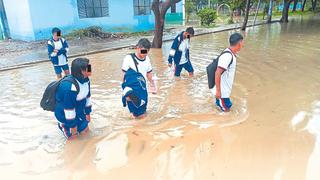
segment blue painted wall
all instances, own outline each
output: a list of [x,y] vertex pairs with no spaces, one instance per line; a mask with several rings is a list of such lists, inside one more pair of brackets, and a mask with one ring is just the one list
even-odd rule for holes
[[[1,19],[0,22],[0,40],[3,40],[4,39],[4,35],[3,30],[4,29],[2,23]],[[1,16],[1,13],[0,15]],[[3,17],[0,17],[1,18]]]
[[3,40],[4,38],[3,30],[1,29],[3,29],[2,26],[3,28],[1,21],[0,22],[0,40]]
[[[73,30],[93,26],[101,26],[105,31],[118,32],[133,32],[151,30],[154,28],[154,16],[152,15],[134,16],[133,0],[109,0],[109,17],[89,18],[80,19],[78,13],[77,0],[4,0],[6,10],[12,38],[14,39],[31,40],[48,39],[51,35],[51,29],[54,27],[58,27],[62,29],[65,34]],[[177,3],[177,12],[182,12],[182,3]]]
[[[42,39],[48,37],[50,33],[51,28],[56,26],[61,28],[66,34],[72,30],[92,26],[98,26],[102,27],[105,31],[140,31],[152,29],[154,25],[154,21],[153,16],[134,16],[133,7],[133,0],[109,0],[109,17],[90,18],[86,18],[80,19],[78,13],[77,4],[77,0],[57,0],[53,1],[49,0],[30,0],[31,18],[33,21],[33,25],[34,29],[37,39]],[[54,7],[57,9],[51,8],[43,8],[46,7]],[[58,4],[61,6],[56,7]]]

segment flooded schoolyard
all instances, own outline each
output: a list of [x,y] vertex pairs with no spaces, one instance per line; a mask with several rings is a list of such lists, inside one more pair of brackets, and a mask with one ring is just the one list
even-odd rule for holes
[[127,109],[122,107],[121,96],[121,66],[124,56],[133,50],[125,49],[87,56],[91,61],[93,72],[91,79],[93,109],[90,135],[67,142],[59,130],[53,113],[43,111],[39,104],[44,89],[55,77],[52,65],[48,62],[12,70],[0,72],[0,172],[3,179],[15,178],[40,179],[216,179],[229,180],[240,179],[255,180],[284,179],[295,180],[320,178],[320,56],[320,18],[295,18],[290,23],[266,25],[249,28],[245,33],[245,46],[238,56],[237,71],[232,96],[234,107],[230,113],[221,113],[215,108],[213,99],[207,86],[206,67],[228,44],[228,38],[232,31],[198,36],[191,39],[191,60],[195,69],[195,77],[189,78],[185,72],[180,79],[174,79],[172,70],[167,65],[167,56],[172,42],[164,43],[163,49],[152,49],[150,56],[159,86],[158,94],[149,96],[148,117],[142,120],[131,119]]

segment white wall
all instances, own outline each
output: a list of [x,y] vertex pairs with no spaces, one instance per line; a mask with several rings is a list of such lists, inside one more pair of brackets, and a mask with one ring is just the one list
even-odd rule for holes
[[14,39],[19,39],[26,40],[31,41],[29,40],[34,40],[34,34],[33,27],[31,19],[29,5],[29,1],[27,0],[3,0],[4,5],[6,12],[7,18],[11,36]]

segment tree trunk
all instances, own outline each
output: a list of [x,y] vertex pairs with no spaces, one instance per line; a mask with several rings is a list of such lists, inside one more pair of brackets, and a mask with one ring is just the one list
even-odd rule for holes
[[249,13],[250,7],[250,0],[247,0],[246,4],[245,15],[244,21],[242,26],[241,29],[243,32],[245,30],[247,25]]
[[288,18],[289,10],[290,5],[293,0],[284,0],[283,10],[282,12],[282,16],[280,20],[280,22],[284,23],[282,22],[286,23],[288,22]]
[[259,11],[261,0],[259,0],[258,3],[257,8],[255,14],[253,25],[254,23],[254,26],[257,18],[257,13],[258,15]]
[[297,7],[298,1],[299,0],[294,0],[294,5],[292,11],[293,12],[295,12]]
[[267,8],[265,3],[264,2],[263,13],[263,20],[265,20],[266,11],[266,7]]
[[164,18],[163,16],[159,17],[156,16],[155,22],[155,26],[154,37],[152,43],[152,47],[155,48],[161,48],[162,46],[163,35],[164,25]]
[[157,1],[154,0],[152,4],[152,11],[154,12],[155,20],[155,26],[154,37],[152,43],[152,47],[155,48],[161,48],[162,44],[163,31],[164,21],[161,14],[160,9],[160,4],[159,0]]
[[313,0],[315,1],[312,1],[312,11],[315,11],[316,9],[317,4],[317,0]]
[[301,11],[304,12],[306,1],[307,0],[304,0],[303,3]]
[[154,12],[155,18],[155,26],[154,37],[152,43],[152,47],[155,48],[161,48],[162,46],[163,33],[165,21],[165,17],[167,10],[171,7],[172,3],[177,3],[181,1],[182,0],[167,0],[165,1],[153,0],[152,5],[152,11]]
[[233,22],[234,16],[234,10],[231,10],[230,19],[231,22]]
[[273,0],[270,0],[269,5],[268,14],[267,19],[267,23],[271,23],[272,19],[272,15],[273,5]]

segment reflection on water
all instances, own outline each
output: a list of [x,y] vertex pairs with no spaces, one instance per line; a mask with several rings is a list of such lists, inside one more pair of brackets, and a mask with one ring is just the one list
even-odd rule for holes
[[[203,162],[212,155],[213,151],[213,147],[212,142],[206,141],[200,144],[199,144],[197,148],[192,151],[183,145],[174,146],[169,150],[159,155],[155,164],[156,171],[155,172],[155,179],[185,179],[190,180],[195,179],[197,173],[203,175],[207,173],[208,169],[211,169],[209,164]],[[186,156],[190,156],[187,161]],[[212,171],[210,175],[212,178]]]
[[[308,113],[304,112],[299,112],[292,120],[292,121],[295,127],[296,126],[300,123],[304,124],[304,126],[303,130],[306,130],[311,134],[315,136],[315,141],[313,150],[309,158],[309,160],[307,166],[306,179],[309,180],[315,180],[319,178],[320,176],[319,168],[320,160],[320,101],[316,101],[318,102],[313,103],[313,108],[312,112]],[[302,122],[308,118],[306,125]]]
[[[317,123],[319,109],[309,115],[310,102],[319,99],[318,91],[320,79],[319,72],[320,64],[319,59],[320,49],[316,48],[320,42],[319,35],[320,20],[316,18],[308,19],[296,19],[291,23],[285,25],[275,24],[249,28],[245,33],[245,47],[238,57],[238,67],[232,97],[234,107],[230,113],[221,113],[215,108],[213,99],[208,89],[205,68],[227,45],[229,35],[233,32],[227,32],[196,37],[191,40],[191,58],[195,71],[195,78],[188,78],[188,73],[183,73],[181,79],[174,79],[173,70],[167,67],[167,56],[171,43],[165,43],[162,50],[152,49],[150,56],[158,80],[159,94],[150,96],[147,118],[139,121],[129,118],[128,110],[122,107],[121,96],[121,65],[123,57],[131,51],[126,49],[88,56],[93,66],[92,87],[93,110],[90,136],[73,142],[66,142],[58,130],[53,114],[42,110],[39,106],[40,99],[47,84],[55,79],[51,65],[47,63],[10,71],[0,72],[0,170],[5,176],[18,178],[24,176],[50,179],[57,177],[73,179],[101,177],[116,179],[130,178],[143,179],[213,179],[261,179],[261,174],[265,175],[263,179],[300,179],[305,177],[311,179],[318,175],[314,168],[319,166],[319,147],[318,138],[313,149],[313,140],[301,131],[306,124],[306,117],[310,116],[309,122]],[[319,127],[316,125],[307,125],[307,130],[317,136],[310,127]],[[134,172],[135,178],[129,175]],[[300,112],[291,120],[296,112]]]
[[313,134],[316,138],[314,150],[310,156],[307,168],[307,172],[306,179],[309,180],[314,180],[319,178],[320,176],[319,168],[320,160],[320,102],[317,102],[315,105],[311,119],[310,119],[306,128],[309,132],[309,133]]
[[98,143],[96,149],[96,156],[95,161],[94,161],[96,165],[98,170],[103,172],[108,170],[126,165],[127,161],[127,150],[128,140],[127,135],[123,134],[110,140],[108,137]]

